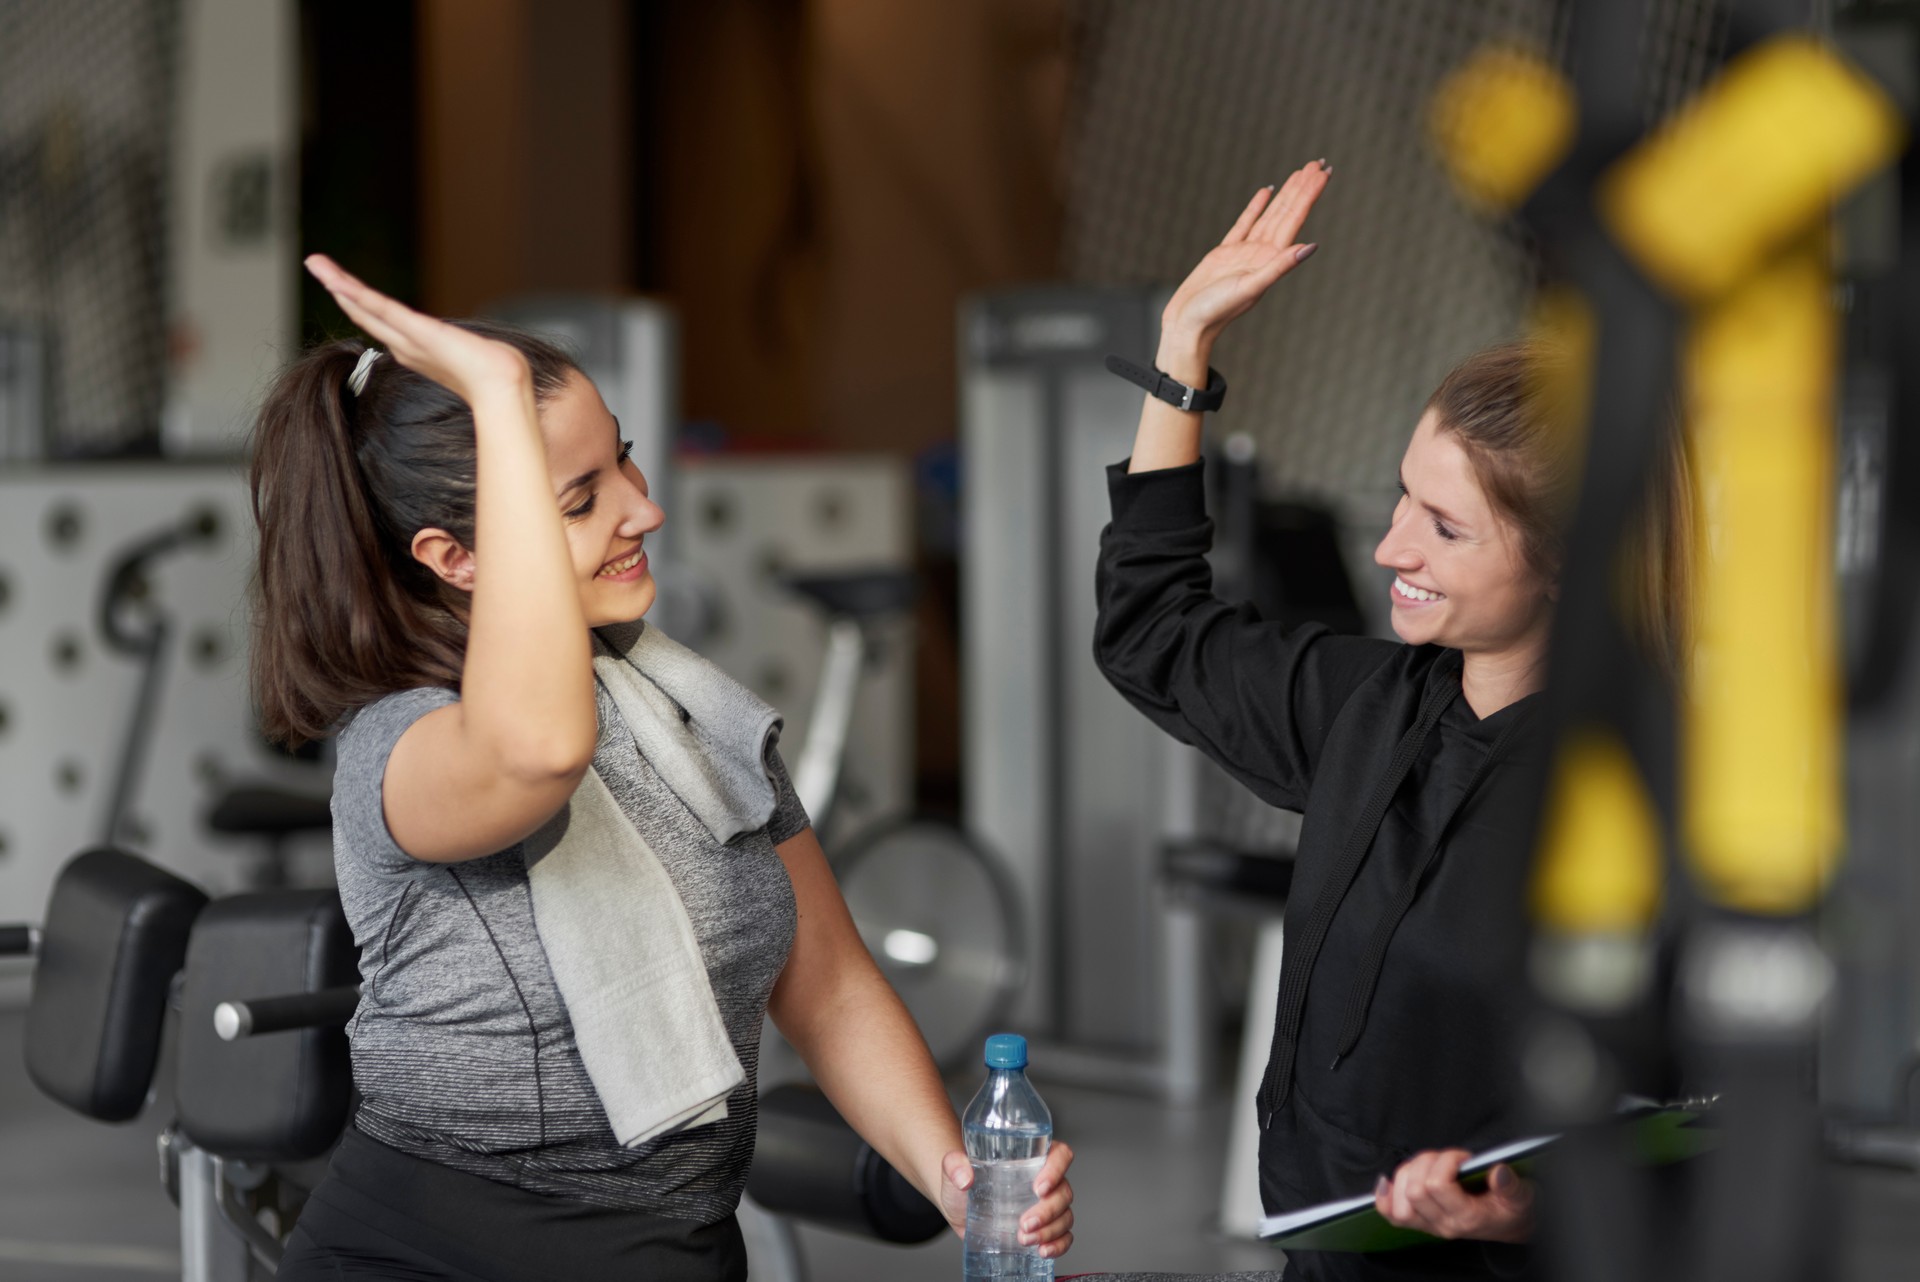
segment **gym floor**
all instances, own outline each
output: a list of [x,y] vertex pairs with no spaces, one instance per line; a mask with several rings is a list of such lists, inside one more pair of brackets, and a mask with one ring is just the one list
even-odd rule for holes
[[[130,1282],[178,1275],[177,1219],[158,1183],[153,1137],[165,1119],[172,1084],[162,1080],[146,1116],[119,1127],[100,1126],[72,1115],[38,1094],[25,1076],[21,1053],[23,1014],[0,1009],[0,1277],[10,1282]],[[1227,1111],[1225,1102],[1178,1112],[1135,1098],[1048,1086],[1046,1093],[1060,1135],[1074,1143],[1078,1243],[1062,1273],[1102,1270],[1209,1272],[1279,1268],[1279,1256],[1256,1244],[1225,1240],[1212,1229]],[[1835,1282],[1909,1282],[1920,1273],[1920,1177],[1853,1167],[1838,1174],[1850,1213],[1844,1232],[1848,1258]],[[812,1282],[952,1282],[960,1275],[959,1244],[949,1237],[920,1248],[896,1248],[803,1228],[802,1245]]]

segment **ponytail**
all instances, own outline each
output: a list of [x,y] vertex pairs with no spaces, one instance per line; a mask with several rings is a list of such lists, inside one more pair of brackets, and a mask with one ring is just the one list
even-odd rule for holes
[[[421,528],[443,528],[465,547],[473,547],[476,459],[471,411],[446,388],[386,358],[375,360],[358,395],[347,384],[366,347],[355,341],[332,341],[310,350],[283,371],[270,390],[254,426],[249,481],[259,544],[253,586],[252,688],[263,732],[272,741],[295,745],[327,736],[351,712],[392,691],[421,686],[459,687],[466,640],[465,597],[412,557],[412,539]],[[578,368],[563,352],[541,340],[498,325],[464,322],[462,326],[510,343],[527,356],[542,403],[558,391]]]

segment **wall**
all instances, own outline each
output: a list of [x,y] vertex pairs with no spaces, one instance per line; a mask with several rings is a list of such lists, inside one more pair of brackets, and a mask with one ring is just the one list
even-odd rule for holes
[[629,285],[632,211],[627,11],[621,0],[570,0],[565,4],[536,5],[530,0],[422,0],[419,7],[422,251],[422,305],[439,315],[472,315],[498,301],[531,292],[619,290]]

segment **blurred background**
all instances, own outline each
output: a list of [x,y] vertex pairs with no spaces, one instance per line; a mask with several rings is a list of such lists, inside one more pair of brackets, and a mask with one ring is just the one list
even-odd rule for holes
[[[569,342],[619,417],[669,516],[656,561],[662,624],[784,709],[790,762],[820,717],[847,726],[819,821],[866,931],[970,1090],[977,1033],[997,1019],[1036,1037],[1035,1073],[1082,1152],[1083,1267],[1258,1267],[1245,1054],[1261,1060],[1295,817],[1264,808],[1120,703],[1089,662],[1094,541],[1106,518],[1103,467],[1128,453],[1140,394],[1101,369],[1109,351],[1149,361],[1161,302],[1257,188],[1322,155],[1336,174],[1307,231],[1321,251],[1229,335],[1215,357],[1233,392],[1209,430],[1222,588],[1348,630],[1383,631],[1386,581],[1370,562],[1412,422],[1448,368],[1521,327],[1543,269],[1523,223],[1463,203],[1430,143],[1429,107],[1441,79],[1491,39],[1564,55],[1570,16],[1564,0],[411,0],[0,0],[0,920],[36,920],[65,859],[91,843],[121,844],[216,893],[330,883],[326,751],[290,758],[259,740],[245,692],[250,527],[242,471],[250,415],[273,371],[308,342],[353,331],[298,263],[322,250],[376,286],[437,315],[506,317]],[[1852,730],[1884,766],[1852,802],[1868,818],[1834,898],[1842,999],[1821,1051],[1822,1099],[1852,1116],[1905,1121],[1920,1012],[1920,960],[1905,924],[1920,903],[1904,779],[1920,755],[1920,722],[1906,696]],[[127,1135],[56,1116],[13,1069],[0,1069],[0,1274],[127,1277],[179,1269],[170,1208],[142,1166],[166,1096]],[[1720,72],[1733,8],[1720,0],[1654,0],[1629,68],[1651,127]],[[817,1277],[948,1276],[951,1256],[853,1244],[807,1232]],[[1,1056],[15,1063],[31,967],[0,960]],[[1858,201],[1861,254],[1897,238],[1883,189]],[[1895,92],[1912,95],[1913,48],[1866,41]],[[1807,12],[1828,33],[1902,6],[1824,4]],[[919,845],[879,840],[916,816]],[[119,1200],[95,1214],[85,1189],[112,1186]],[[1850,383],[1868,405],[1886,371]]]

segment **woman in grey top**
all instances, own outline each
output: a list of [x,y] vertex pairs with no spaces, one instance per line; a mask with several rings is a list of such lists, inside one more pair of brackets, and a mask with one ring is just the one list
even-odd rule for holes
[[[775,750],[751,771],[773,797],[747,827],[715,829],[675,762],[654,751],[594,665],[634,644],[655,594],[643,541],[663,520],[594,386],[559,350],[506,328],[441,322],[410,311],[317,256],[308,266],[382,351],[346,341],[322,345],[292,364],[269,395],[256,431],[252,483],[260,534],[254,686],[265,727],[286,742],[339,733],[334,815],[339,888],[362,952],[363,998],[350,1030],[361,1109],[295,1231],[281,1278],[640,1278],[714,1282],[746,1276],[734,1214],[752,1154],[759,1030],[769,1012],[851,1125],[961,1228],[970,1173],[956,1118],[919,1033],[863,947]],[[606,797],[663,870],[705,975],[719,1053],[738,1069],[696,1119],[621,1138],[589,1041],[591,994],[564,982],[545,859],[581,818],[587,795]],[[1056,1257],[1071,1243],[1070,1149],[1055,1144],[1023,1226]]]

